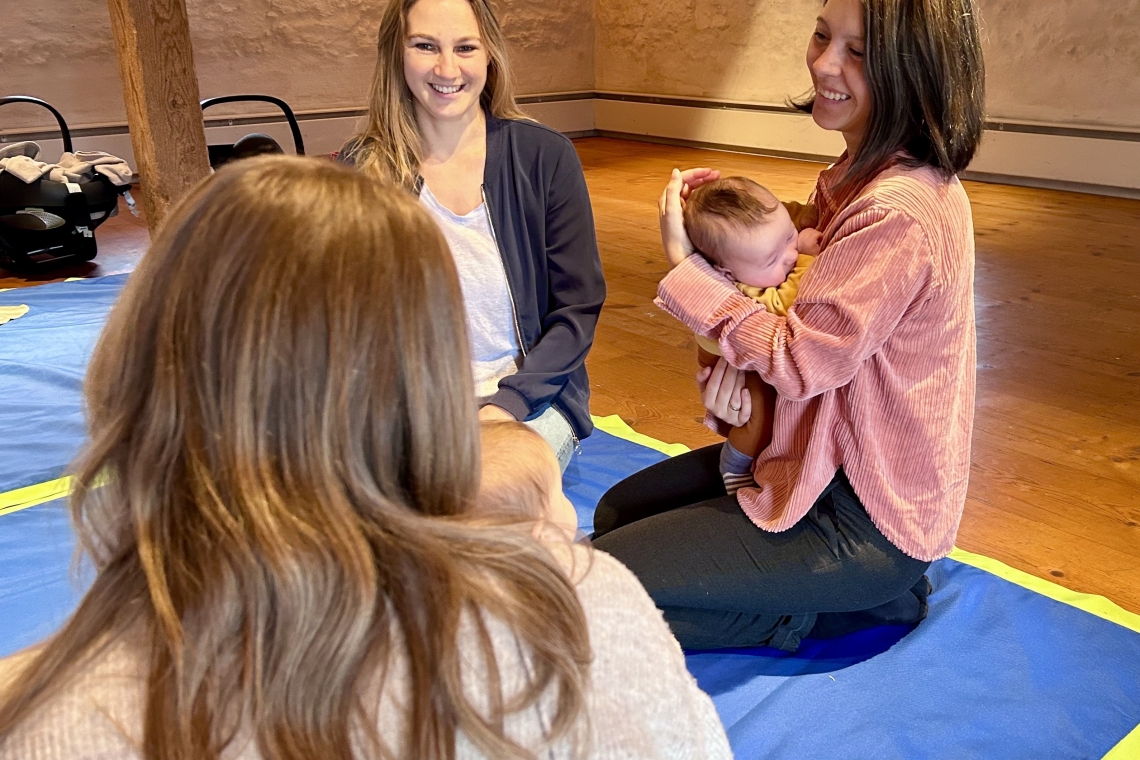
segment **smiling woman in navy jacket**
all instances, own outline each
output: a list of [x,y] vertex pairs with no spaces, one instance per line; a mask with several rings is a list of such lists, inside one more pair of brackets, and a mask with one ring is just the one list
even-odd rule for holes
[[481,419],[520,419],[533,426],[549,441],[564,470],[578,441],[592,432],[585,358],[591,346],[605,291],[589,198],[580,162],[568,138],[525,117],[515,104],[503,35],[487,0],[393,0],[382,17],[367,129],[342,150],[342,159],[412,189],[441,226],[455,259],[464,295]]

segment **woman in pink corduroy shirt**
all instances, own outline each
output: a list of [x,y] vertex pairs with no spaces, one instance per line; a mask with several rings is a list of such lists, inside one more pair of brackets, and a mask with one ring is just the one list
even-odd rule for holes
[[595,520],[597,545],[625,563],[642,580],[684,647],[699,649],[767,644],[794,651],[804,636],[829,637],[876,624],[915,624],[925,617],[930,586],[924,574],[930,562],[950,552],[966,495],[974,398],[973,234],[969,202],[955,174],[966,167],[978,146],[983,126],[984,73],[973,0],[825,0],[806,54],[814,90],[801,106],[821,127],[841,132],[848,148],[838,162],[820,175],[813,198],[823,248],[786,318],[768,313],[698,255],[685,234],[680,213],[689,189],[719,176],[709,168],[675,172],[660,202],[663,243],[673,269],[659,285],[657,304],[698,334],[718,341],[724,359],[699,375],[710,420],[722,430],[746,422],[750,413],[743,372],[755,371],[778,392],[772,444],[753,463],[754,486],[726,496],[717,465],[736,454],[726,444],[709,447],[661,463],[618,484],[601,500]]

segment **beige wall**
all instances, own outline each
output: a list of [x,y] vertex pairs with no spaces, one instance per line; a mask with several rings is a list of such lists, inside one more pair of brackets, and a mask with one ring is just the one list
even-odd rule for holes
[[989,79],[988,106],[993,117],[1135,128],[1140,124],[1140,0],[980,0]]
[[519,94],[529,94],[587,91],[593,90],[595,75],[595,35],[594,0],[493,0],[505,32],[510,40],[512,61]]
[[[72,125],[83,123],[121,122],[125,120],[121,88],[113,51],[107,5],[103,0],[68,0],[64,2],[25,2],[4,4],[4,43],[0,48],[0,95],[22,94],[40,97],[56,105]],[[50,116],[34,107],[8,105],[0,109],[0,127],[6,130],[51,124]],[[71,17],[77,21],[60,21]]]
[[599,0],[597,7],[596,60],[596,86],[597,90],[720,99],[777,104],[806,90],[811,85],[803,62],[807,36],[818,10],[818,0],[661,0],[651,3],[640,0]]
[[[376,25],[384,4],[381,0],[186,0],[202,97],[249,92],[282,96],[296,111],[362,107],[371,75]],[[72,126],[122,124],[126,120],[106,0],[56,0],[4,4],[4,43],[0,48],[0,94],[28,94],[43,98],[58,107]],[[590,90],[594,82],[593,0],[500,0],[501,20],[511,41],[520,94]],[[50,125],[50,116],[30,106],[4,106],[0,111],[0,130],[34,129]]]
[[[598,90],[709,98],[777,104],[804,91],[809,84],[803,57],[820,0],[656,0],[598,0],[596,42],[596,86]],[[989,81],[988,108],[991,119],[1140,128],[1140,46],[1136,42],[1136,19],[1140,18],[1140,0],[979,0]]]
[[[777,104],[809,86],[802,55],[820,0],[499,0],[500,15],[511,42],[521,94],[597,90],[707,98]],[[990,118],[1051,123],[1140,129],[1140,46],[1133,40],[1140,0],[980,0],[989,76]],[[280,95],[299,111],[362,106],[371,72],[374,33],[383,0],[187,0],[202,96],[249,91]],[[105,0],[56,0],[5,5],[5,44],[0,47],[0,91],[33,94],[55,103],[74,126],[124,123],[125,117]],[[51,123],[31,107],[0,108],[0,130],[37,129]]]

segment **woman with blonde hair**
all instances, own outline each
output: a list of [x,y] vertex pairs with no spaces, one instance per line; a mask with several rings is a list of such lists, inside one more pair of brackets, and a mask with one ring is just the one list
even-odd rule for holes
[[578,440],[590,434],[589,384],[585,366],[605,291],[589,199],[581,165],[568,138],[525,117],[515,104],[505,39],[487,0],[391,0],[381,20],[367,129],[343,148],[341,159],[413,191],[443,230],[459,272],[466,307],[480,419],[526,420],[551,444],[564,470]]
[[0,759],[137,757],[149,760],[343,758],[728,757],[727,743],[710,701],[696,687],[659,613],[632,575],[608,556],[566,542],[541,544],[526,527],[471,518],[479,477],[478,431],[458,279],[441,234],[414,200],[341,166],[312,159],[265,157],[228,165],[194,191],[167,222],[122,294],[92,358],[86,389],[90,441],[77,464],[72,508],[81,546],[96,568],[96,579],[63,630],[36,647],[0,661]]

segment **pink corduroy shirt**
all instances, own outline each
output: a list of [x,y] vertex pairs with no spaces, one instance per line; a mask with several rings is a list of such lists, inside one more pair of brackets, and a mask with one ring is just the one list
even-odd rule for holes
[[[758,487],[738,491],[740,506],[758,527],[775,533],[790,528],[808,512],[841,465],[877,528],[906,555],[931,561],[950,553],[964,507],[968,481],[975,392],[976,338],[973,297],[974,241],[970,203],[959,181],[926,167],[893,166],[879,175],[846,208],[830,213],[820,255],[803,280],[797,299],[786,317],[771,315],[698,256],[690,256],[660,282],[656,303],[698,334],[717,341],[726,360],[734,367],[755,371],[778,391],[772,444],[757,457],[753,470]],[[840,163],[820,174],[814,200],[824,213],[846,165]]]

